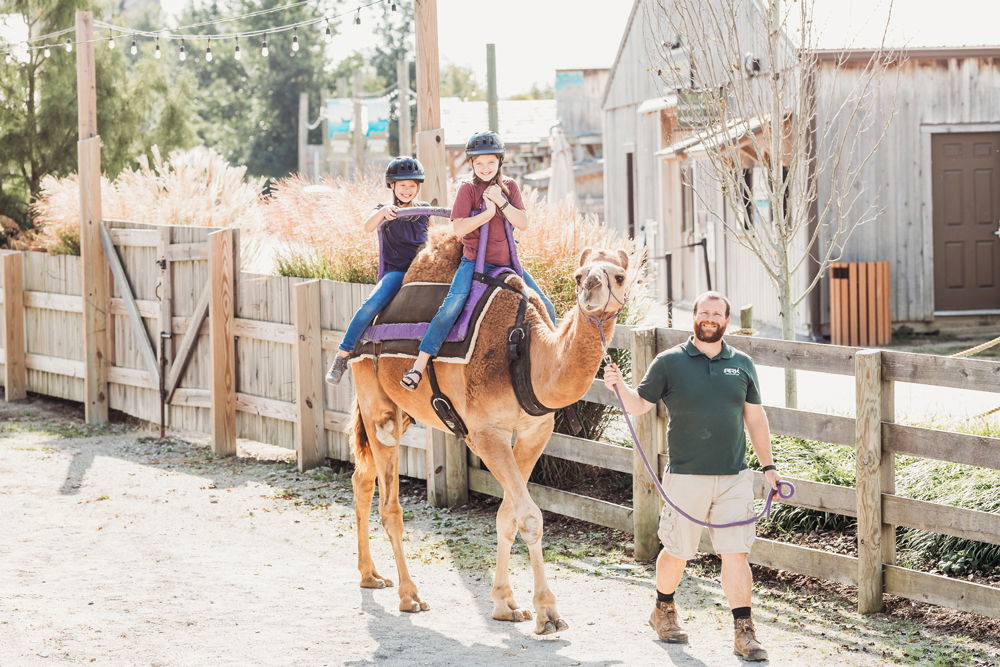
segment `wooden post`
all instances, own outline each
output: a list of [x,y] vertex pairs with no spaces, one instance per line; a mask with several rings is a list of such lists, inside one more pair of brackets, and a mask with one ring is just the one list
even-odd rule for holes
[[[632,514],[636,561],[645,561],[656,557],[659,551],[659,544],[657,534],[661,501],[655,486],[636,449],[633,454],[633,510]],[[631,349],[633,379],[639,379],[643,376],[656,355],[656,344],[655,327],[634,328]],[[657,420],[655,411],[650,411],[644,415],[633,417],[639,443],[657,474],[661,475],[662,471],[657,469],[658,451],[656,434]]]
[[417,155],[425,170],[425,179],[421,189],[421,196],[433,206],[448,206],[447,187],[447,159],[443,129],[417,131]]
[[488,127],[490,131],[499,132],[498,113],[498,102],[496,78],[496,65],[495,44],[489,42],[486,46],[487,52],[487,90],[488,112]]
[[76,18],[78,111],[78,164],[80,199],[81,284],[82,288],[84,367],[84,396],[85,418],[88,423],[101,424],[108,422],[108,367],[110,363],[110,352],[108,332],[109,284],[107,261],[101,244],[99,226],[102,221],[100,151],[100,138],[97,133],[96,86],[96,70],[94,50],[92,13],[78,10]]
[[233,333],[233,325],[235,317],[235,297],[234,236],[231,229],[222,229],[208,235],[209,265],[211,292],[209,303],[209,328],[212,376],[210,397],[212,432],[212,446],[214,454],[227,456],[236,454],[236,399],[235,344]]
[[23,282],[22,256],[19,252],[4,253],[0,259],[4,296],[2,305],[3,333],[3,346],[5,354],[3,383],[5,390],[4,400],[8,402],[27,398],[27,385],[25,359]]
[[415,0],[414,7],[416,55],[417,120],[417,131],[433,130],[441,127],[440,104],[440,74],[438,44],[437,0]]
[[865,614],[881,611],[883,606],[883,588],[881,535],[882,531],[881,478],[880,466],[882,454],[881,447],[881,352],[877,350],[861,350],[855,356],[856,396],[856,470],[858,565],[858,611]]
[[[881,494],[895,494],[895,454],[883,450],[880,460],[880,470]],[[883,523],[881,532],[882,562],[889,565],[896,565],[896,526]],[[894,382],[881,379],[881,423],[890,423],[895,421]]]
[[296,397],[297,421],[295,425],[297,464],[300,472],[317,467],[322,462],[327,450],[324,420],[324,389],[322,359],[320,280],[312,280],[294,285],[292,293],[294,324],[296,332],[295,346],[296,368]]
[[319,174],[320,178],[328,175],[332,175],[333,171],[332,162],[332,147],[329,136],[329,121],[326,115],[327,105],[327,101],[329,97],[329,92],[326,88],[322,88],[320,95],[321,127],[322,156]]
[[402,59],[397,61],[398,116],[399,120],[398,130],[399,144],[399,154],[409,156],[414,154],[411,130],[410,97],[410,82],[408,62]]
[[468,503],[468,464],[465,443],[450,433],[433,428],[427,428],[425,456],[428,502],[434,507],[452,507]]
[[307,154],[309,114],[309,108],[308,93],[301,92],[299,98],[298,129],[298,170],[300,178],[308,178],[308,165]]
[[752,330],[752,319],[753,321],[752,313],[753,305],[748,305],[740,309],[740,328],[746,330]]

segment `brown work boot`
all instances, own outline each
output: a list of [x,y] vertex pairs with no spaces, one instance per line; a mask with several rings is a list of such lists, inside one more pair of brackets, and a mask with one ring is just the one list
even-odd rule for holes
[[682,630],[678,623],[677,616],[677,609],[675,603],[671,602],[657,602],[649,620],[649,624],[656,632],[661,641],[672,643],[688,643],[688,634]]
[[768,659],[767,653],[758,640],[755,633],[755,628],[752,619],[748,618],[740,618],[735,621],[734,653],[747,661],[763,661]]

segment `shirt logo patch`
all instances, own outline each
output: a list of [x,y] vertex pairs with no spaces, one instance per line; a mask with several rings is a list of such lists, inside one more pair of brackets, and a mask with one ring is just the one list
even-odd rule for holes
[[737,376],[741,373],[739,368],[725,368],[724,370],[724,374],[729,375]]

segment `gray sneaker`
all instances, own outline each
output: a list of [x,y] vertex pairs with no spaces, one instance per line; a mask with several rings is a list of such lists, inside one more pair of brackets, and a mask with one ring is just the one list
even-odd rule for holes
[[338,385],[342,377],[347,368],[349,359],[350,358],[337,354],[325,377],[325,381],[329,384],[334,385]]

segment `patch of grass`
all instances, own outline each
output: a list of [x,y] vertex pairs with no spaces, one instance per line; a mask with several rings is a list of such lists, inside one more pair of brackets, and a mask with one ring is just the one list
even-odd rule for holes
[[0,423],[0,437],[3,437],[27,433],[36,433],[45,434],[57,439],[87,438],[122,432],[126,429],[120,424],[108,424],[98,425],[79,422],[73,422],[53,420],[38,420],[29,419],[23,420],[15,417]]

